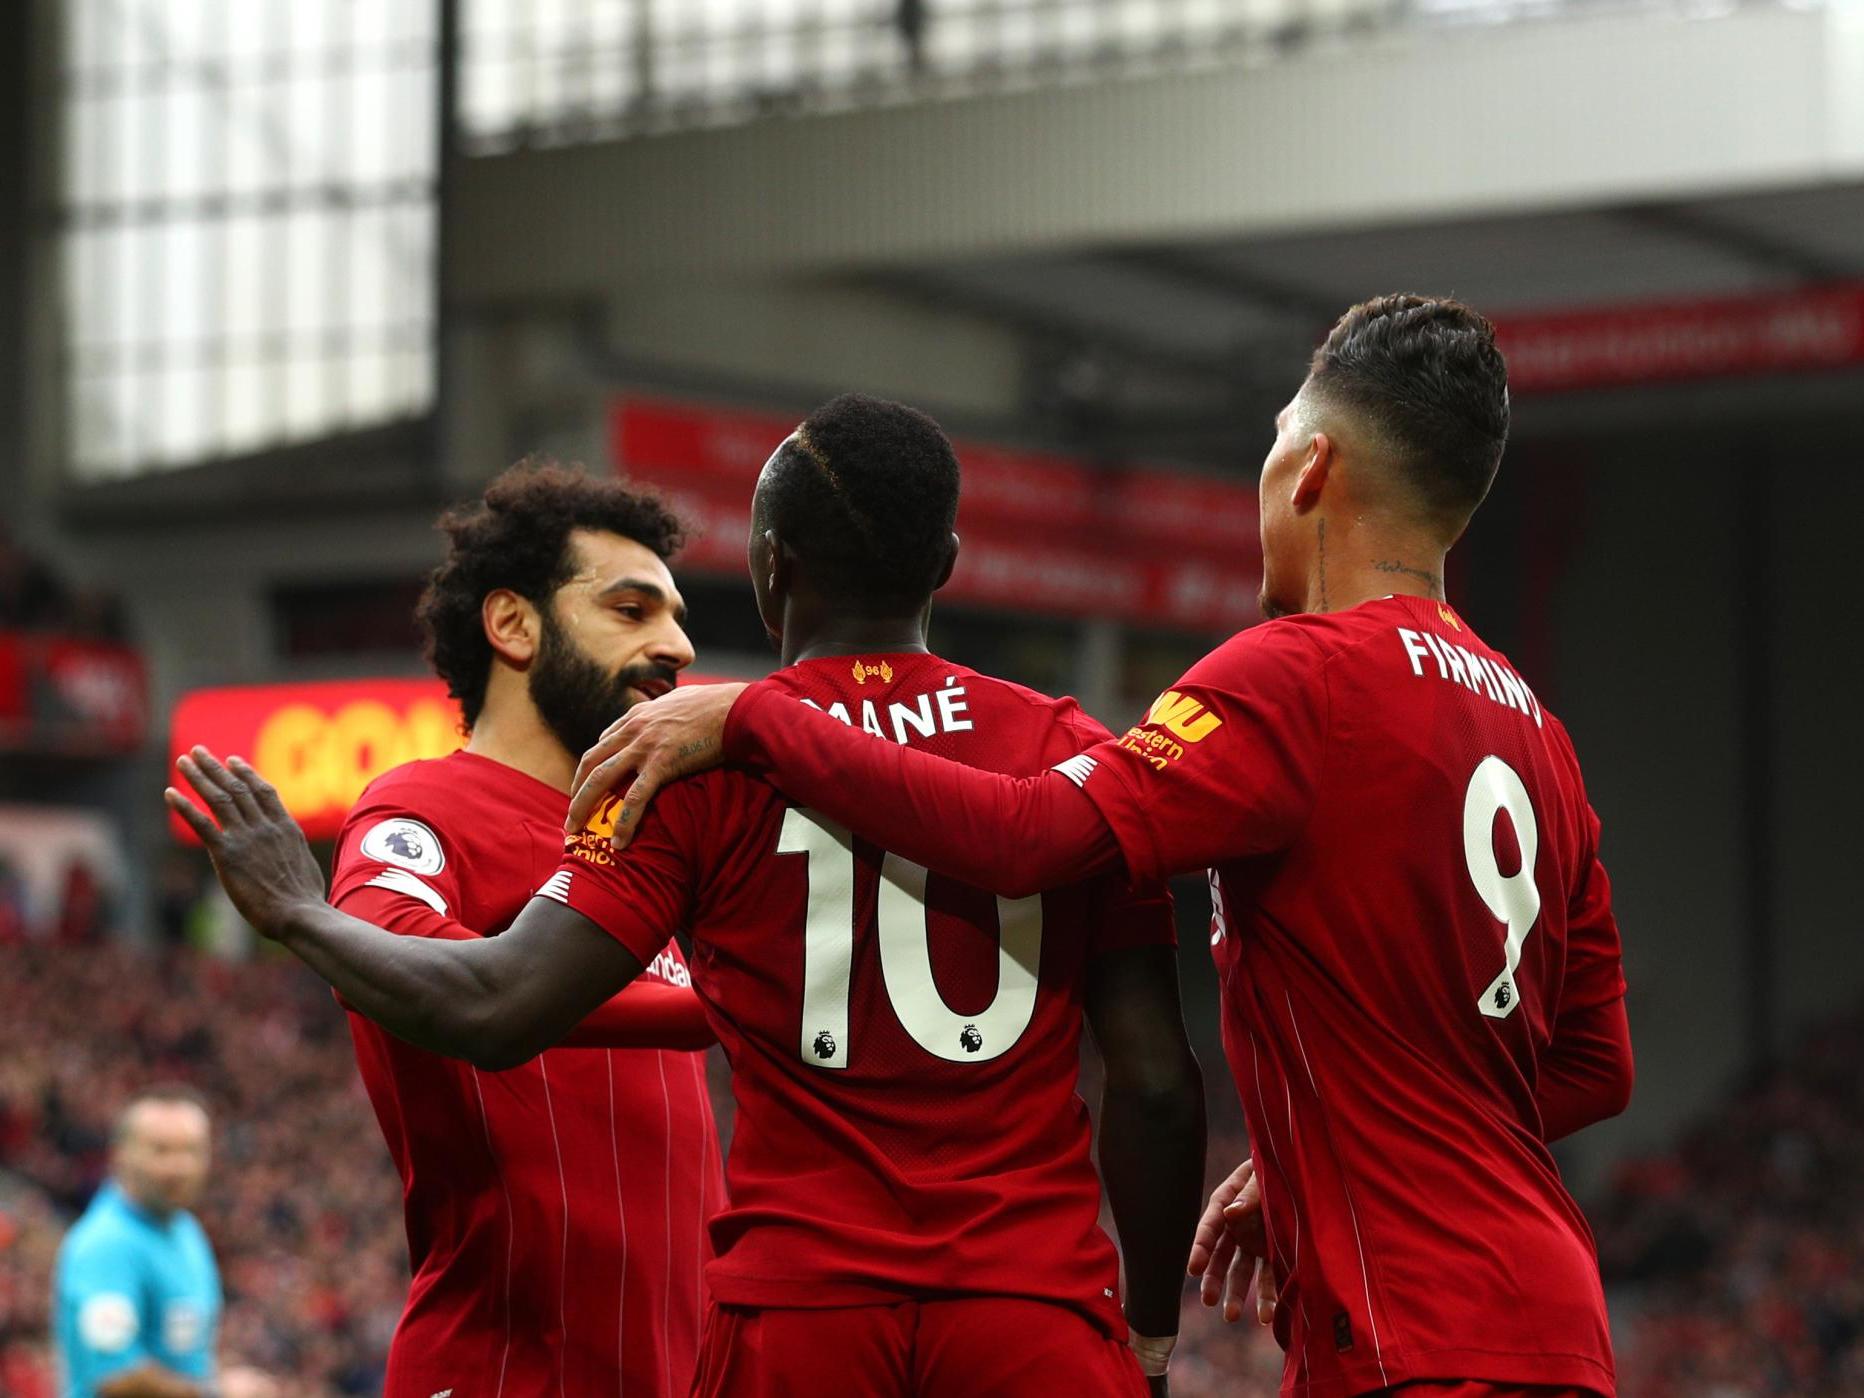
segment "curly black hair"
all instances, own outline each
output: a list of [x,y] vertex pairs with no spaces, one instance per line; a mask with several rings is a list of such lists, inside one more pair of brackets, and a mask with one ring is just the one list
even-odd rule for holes
[[542,608],[572,575],[574,563],[567,543],[572,530],[608,531],[640,543],[665,561],[684,543],[684,525],[656,496],[616,479],[598,477],[546,458],[528,457],[494,478],[479,501],[447,510],[435,525],[450,538],[447,557],[431,574],[417,608],[427,659],[461,706],[466,728],[471,729],[483,707],[493,654],[481,621],[483,598],[494,590],[509,589]]
[[921,605],[938,583],[949,558],[959,494],[960,468],[951,444],[932,417],[905,405],[860,394],[844,394],[812,411],[777,455],[763,484],[769,523],[806,564],[813,582],[844,606],[870,614],[884,614]]
[[1499,466],[1511,422],[1505,362],[1495,343],[1493,324],[1473,309],[1455,299],[1392,293],[1350,307],[1312,358],[1309,379],[1322,395],[1365,417],[1394,447],[1402,467],[1428,510],[1451,519],[1465,519],[1484,500]]

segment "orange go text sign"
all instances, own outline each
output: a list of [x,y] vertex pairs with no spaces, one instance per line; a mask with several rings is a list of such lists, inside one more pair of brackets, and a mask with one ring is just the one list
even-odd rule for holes
[[[171,781],[187,788],[172,771],[172,759],[201,743],[221,757],[241,755],[278,789],[283,803],[312,840],[332,838],[364,788],[379,775],[408,761],[447,755],[465,744],[458,707],[441,682],[431,679],[371,679],[231,687],[194,691],[176,705],[170,731]],[[196,837],[171,813],[171,827],[180,838],[193,844]]]

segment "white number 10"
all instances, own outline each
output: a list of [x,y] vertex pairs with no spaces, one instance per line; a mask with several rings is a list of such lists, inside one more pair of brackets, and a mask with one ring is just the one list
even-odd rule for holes
[[[958,1015],[948,1007],[933,978],[925,907],[926,869],[888,852],[881,866],[876,917],[882,976],[889,1000],[904,1029],[929,1053],[956,1064],[989,1061],[1013,1048],[1032,1019],[1037,994],[1042,932],[1042,897],[996,900],[1000,931],[997,991],[991,1003],[976,1015]],[[806,855],[808,879],[800,1056],[815,1068],[847,1068],[850,988],[853,969],[855,856],[848,830],[793,807],[784,816],[777,853]]]
[[[1515,979],[1525,941],[1541,911],[1541,897],[1534,878],[1538,839],[1537,823],[1527,790],[1517,772],[1498,756],[1488,756],[1478,765],[1467,788],[1463,813],[1464,852],[1471,880],[1492,914],[1506,926],[1503,970],[1480,995],[1477,1006],[1483,1015],[1497,1019],[1509,1017],[1521,999]],[[1514,875],[1502,875],[1495,855],[1493,831],[1495,814],[1504,810],[1509,814],[1520,850],[1521,866]]]

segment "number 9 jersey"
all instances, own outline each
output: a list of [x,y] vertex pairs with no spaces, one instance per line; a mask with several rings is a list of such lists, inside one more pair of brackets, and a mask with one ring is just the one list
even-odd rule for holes
[[1619,938],[1597,849],[1598,829],[1567,734],[1504,658],[1483,644],[1445,603],[1393,596],[1337,613],[1287,617],[1244,632],[1202,660],[1129,731],[1060,767],[1096,804],[1138,877],[1210,865],[1226,1053],[1244,1102],[1282,1294],[1274,1325],[1287,1354],[1286,1393],[1350,1395],[1436,1377],[1614,1390],[1611,1348],[1593,1238],[1546,1148],[1557,1118],[1543,1109],[1549,1058],[1591,1012],[1623,998]]
[[[1090,1121],[1076,1089],[1086,964],[1100,952],[1174,941],[1171,902],[1161,882],[1136,892],[1115,877],[1014,901],[932,875],[797,807],[761,779],[726,768],[662,790],[626,852],[611,851],[613,800],[570,843],[561,869],[540,892],[585,915],[649,964],[675,930],[690,932],[692,978],[731,1064],[738,1111],[726,1173],[730,1205],[715,1219],[708,1282],[715,1301],[754,1309],[847,1307],[939,1296],[1018,1296],[1070,1306],[1114,1339],[1124,1339],[1117,1253],[1099,1225],[1100,1184],[1090,1159]],[[922,653],[807,660],[772,677],[798,699],[874,736],[1010,775],[1033,775],[1108,736],[1076,707]]]

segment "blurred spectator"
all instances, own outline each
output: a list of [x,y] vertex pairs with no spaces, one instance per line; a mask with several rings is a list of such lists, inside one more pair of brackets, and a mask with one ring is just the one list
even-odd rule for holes
[[181,1079],[204,1092],[222,1126],[216,1148],[215,1184],[201,1216],[219,1254],[227,1295],[222,1352],[285,1377],[290,1398],[331,1398],[380,1392],[382,1359],[406,1289],[406,1261],[395,1176],[378,1144],[354,1070],[341,1012],[323,991],[288,964],[231,965],[187,951],[155,958],[105,944],[80,950],[35,946],[5,951],[8,1000],[24,1010],[0,1016],[0,1239],[0,1392],[25,1398],[50,1385],[45,1315],[56,1235],[104,1177],[111,1124],[123,1103],[151,1079]]
[[74,1398],[276,1398],[276,1385],[260,1371],[218,1363],[222,1292],[213,1250],[193,1212],[210,1181],[211,1123],[205,1103],[191,1088],[173,1086],[144,1089],[124,1108],[113,1130],[111,1176],[61,1242],[54,1271],[53,1330],[60,1370]]

